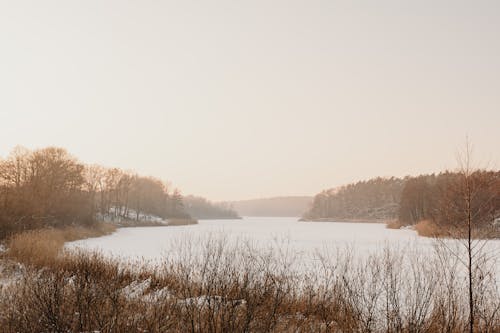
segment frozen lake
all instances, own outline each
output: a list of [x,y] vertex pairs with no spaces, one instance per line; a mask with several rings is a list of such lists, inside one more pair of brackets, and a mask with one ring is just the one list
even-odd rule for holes
[[[171,254],[174,247],[182,241],[189,240],[195,245],[202,244],[204,239],[211,238],[224,238],[226,242],[238,244],[244,241],[248,241],[258,248],[267,249],[271,247],[289,251],[310,263],[316,253],[330,253],[348,248],[352,249],[357,256],[363,257],[380,251],[386,247],[390,247],[400,251],[408,249],[415,250],[422,254],[432,253],[433,245],[437,242],[431,238],[419,237],[414,230],[405,229],[399,230],[387,229],[384,224],[370,223],[310,222],[298,222],[298,218],[277,218],[247,217],[240,220],[200,220],[198,225],[179,226],[122,228],[117,230],[113,235],[83,240],[67,244],[68,248],[79,248],[102,251],[105,255],[109,255],[123,259],[142,259],[154,261]],[[500,240],[489,241],[485,248],[489,253],[498,255],[500,250]],[[500,267],[496,267],[498,271],[500,277]]]
[[382,248],[387,244],[398,246],[404,246],[417,243],[426,247],[431,247],[432,239],[419,237],[413,230],[393,230],[385,228],[385,224],[371,223],[314,222],[298,222],[298,218],[256,217],[246,217],[240,220],[200,220],[198,225],[154,227],[121,228],[111,235],[97,238],[87,239],[67,244],[71,247],[78,247],[93,250],[99,250],[106,254],[128,257],[140,257],[148,259],[155,259],[164,255],[170,250],[171,246],[180,240],[191,239],[198,241],[208,237],[224,237],[232,241],[250,241],[264,248],[279,246],[284,243],[298,253],[306,255],[329,248],[333,249],[349,247],[354,249],[357,253],[365,253]]

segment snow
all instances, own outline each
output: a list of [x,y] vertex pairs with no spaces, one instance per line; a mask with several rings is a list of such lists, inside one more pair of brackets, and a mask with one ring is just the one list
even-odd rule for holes
[[168,288],[164,288],[152,290],[151,287],[151,278],[140,281],[133,281],[127,286],[121,289],[122,295],[129,300],[141,300],[148,303],[156,303],[157,301],[171,298],[173,296],[171,292]]
[[149,303],[155,303],[160,300],[167,299],[173,297],[171,292],[166,286],[165,288],[159,289],[152,291],[149,293],[142,296],[142,300]]
[[192,306],[200,308],[209,307],[210,305],[214,305],[218,307],[227,306],[233,306],[233,307],[246,305],[246,301],[242,299],[233,300],[229,299],[219,296],[210,296],[202,295],[204,296],[195,297],[184,299],[177,301],[176,305],[183,307],[192,307]]
[[141,212],[137,213],[134,209],[128,209],[126,216],[123,216],[123,212],[119,209],[114,208],[116,207],[110,207],[110,214],[103,214],[97,213],[97,219],[106,222],[115,223],[119,223],[129,221],[150,222],[159,224],[163,224],[167,225],[168,221],[158,216],[150,214],[146,214]]
[[[424,253],[431,253],[437,240],[418,236],[414,230],[408,229],[387,229],[384,224],[370,223],[312,222],[300,222],[295,218],[278,218],[246,217],[240,220],[201,220],[197,225],[180,226],[123,228],[118,230],[113,235],[83,240],[67,244],[68,248],[82,248],[88,250],[97,250],[107,255],[118,257],[124,260],[158,261],[164,256],[172,255],[177,243],[187,240],[192,240],[195,246],[203,244],[203,239],[214,238],[222,238],[226,243],[242,244],[247,241],[266,251],[270,247],[291,252],[303,261],[311,262],[312,258],[341,249],[351,248],[358,256],[367,256],[388,247],[398,250],[410,249]],[[486,245],[485,249],[492,253],[500,253],[500,240],[491,240]],[[447,243],[457,243],[448,239]]]
[[134,281],[125,287],[121,289],[121,294],[129,300],[141,300],[148,303],[155,303],[160,300],[171,299],[176,299],[175,304],[180,307],[195,307],[202,308],[212,306],[222,307],[223,306],[233,306],[233,307],[246,305],[246,301],[242,299],[230,299],[220,296],[210,296],[204,295],[196,297],[192,297],[183,299],[177,299],[168,288],[164,288],[150,291],[151,283],[151,278],[140,281]]
[[23,278],[26,270],[25,266],[12,260],[0,259],[0,292],[9,288],[14,285]]
[[384,224],[366,223],[301,222],[294,218],[251,218],[247,217],[240,220],[200,220],[198,225],[159,227],[143,227],[119,229],[112,235],[69,243],[68,248],[77,247],[92,250],[99,250],[106,254],[122,257],[132,257],[150,260],[158,259],[168,251],[175,242],[189,238],[197,240],[213,236],[226,237],[234,241],[241,240],[249,240],[264,248],[273,244],[278,246],[280,242],[286,242],[298,252],[305,253],[313,253],[326,247],[332,248],[354,246],[357,252],[367,252],[382,247],[386,243],[404,245],[417,242],[429,247],[433,240],[420,237],[412,230],[400,230],[386,229]]
[[134,281],[129,285],[123,288],[122,290],[122,294],[129,300],[136,299],[144,295],[145,291],[150,288],[151,282],[151,278],[149,278],[143,281]]

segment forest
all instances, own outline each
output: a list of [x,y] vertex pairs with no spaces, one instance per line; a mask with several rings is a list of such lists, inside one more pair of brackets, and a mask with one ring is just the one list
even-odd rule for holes
[[[441,231],[459,232],[460,226],[464,225],[462,217],[469,201],[476,229],[483,230],[497,234],[496,228],[490,228],[499,224],[500,212],[500,171],[475,170],[465,181],[462,172],[454,172],[448,171],[438,174],[422,175],[414,177],[396,178],[376,178],[351,184],[335,189],[326,190],[316,195],[310,209],[304,215],[305,220],[375,221],[386,222],[396,220],[398,226],[416,225],[424,221]],[[468,195],[471,200],[466,200]]]
[[98,220],[118,223],[128,221],[153,222],[159,220],[172,218],[181,219],[191,219],[184,207],[183,197],[177,189],[170,188],[169,184],[153,177],[146,177],[116,168],[107,168],[97,165],[84,165],[64,149],[54,147],[32,150],[18,147],[5,159],[0,161],[0,237],[3,238],[15,232],[46,227],[59,227],[73,225],[92,225]]
[[475,230],[488,233],[481,237],[498,237],[500,210],[500,171],[475,170],[466,180],[461,172],[445,172],[438,174],[423,175],[411,178],[407,180],[401,196],[398,215],[398,220],[401,225],[414,225],[426,221],[439,231],[445,231],[453,233],[461,233],[465,224],[463,220],[464,212],[470,211],[471,217],[474,221]]
[[355,183],[346,185],[339,188],[325,190],[315,196],[310,209],[302,216],[306,220],[337,220],[348,221],[357,220],[380,221],[389,220],[397,217],[401,195],[407,179],[402,179],[393,177],[388,179],[379,177],[366,181],[362,181]]

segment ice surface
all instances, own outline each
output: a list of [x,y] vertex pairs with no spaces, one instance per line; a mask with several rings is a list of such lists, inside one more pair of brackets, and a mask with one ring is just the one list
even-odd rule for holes
[[[68,243],[67,247],[72,249],[76,247],[91,250],[99,250],[108,255],[117,256],[127,259],[156,260],[169,255],[177,242],[188,239],[195,240],[195,244],[201,244],[201,240],[210,237],[224,237],[226,241],[238,244],[248,241],[263,249],[271,247],[286,249],[293,252],[306,260],[310,260],[316,253],[323,253],[340,249],[351,248],[357,255],[362,256],[375,253],[386,247],[403,250],[407,248],[411,248],[422,253],[430,253],[437,242],[433,239],[418,236],[415,231],[408,229],[387,229],[384,224],[370,223],[312,222],[300,222],[295,218],[279,218],[247,217],[240,220],[201,220],[197,225],[177,226],[125,228],[118,229],[114,234],[98,238],[94,238]],[[489,241],[485,249],[492,253],[500,253],[500,240]],[[452,243],[456,241],[447,241]]]

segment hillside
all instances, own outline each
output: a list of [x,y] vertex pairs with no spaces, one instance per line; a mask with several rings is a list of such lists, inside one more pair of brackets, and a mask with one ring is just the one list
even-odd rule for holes
[[286,217],[297,217],[302,216],[303,213],[308,210],[313,198],[308,196],[288,196],[286,197],[281,197],[265,198],[237,201],[235,201],[230,203],[234,210],[237,211],[240,216],[253,216]]

